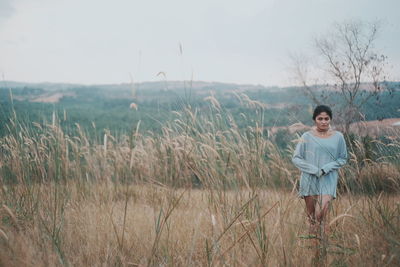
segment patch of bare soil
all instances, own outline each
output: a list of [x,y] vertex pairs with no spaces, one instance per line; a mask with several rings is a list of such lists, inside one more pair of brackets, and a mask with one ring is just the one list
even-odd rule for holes
[[62,97],[67,96],[72,96],[75,94],[69,93],[56,93],[48,95],[43,95],[35,98],[29,101],[33,102],[48,103],[58,103]]
[[[400,134],[400,118],[392,118],[388,119],[367,121],[352,123],[350,127],[350,131],[355,134],[362,136],[367,136],[376,137],[385,135],[389,137],[394,136]],[[286,130],[292,134],[296,132],[303,132],[312,128],[299,122],[288,126],[277,126],[268,128],[271,134],[275,134],[280,130]],[[343,131],[344,126],[340,125],[334,125],[334,128],[340,131]]]
[[389,135],[387,136],[399,134],[400,130],[400,118],[389,118],[391,119],[376,120],[372,121],[368,121],[358,122],[351,124],[350,129],[351,132],[362,136],[366,136],[367,135],[375,137],[385,135]]

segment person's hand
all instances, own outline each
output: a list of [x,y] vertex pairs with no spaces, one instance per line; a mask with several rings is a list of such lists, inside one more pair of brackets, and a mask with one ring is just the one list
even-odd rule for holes
[[324,170],[322,169],[320,169],[317,174],[317,178],[321,178],[322,176],[326,174]]

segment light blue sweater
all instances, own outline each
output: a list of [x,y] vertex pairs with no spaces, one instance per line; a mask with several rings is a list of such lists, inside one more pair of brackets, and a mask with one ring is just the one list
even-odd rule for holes
[[[309,131],[304,133],[296,147],[292,160],[295,166],[301,170],[301,174],[299,194],[301,197],[313,195],[330,195],[334,198],[336,198],[336,191],[338,179],[338,169],[347,163],[347,153],[346,144],[342,133],[335,131],[330,137],[326,138],[317,137]],[[326,173],[322,176],[322,169]]]

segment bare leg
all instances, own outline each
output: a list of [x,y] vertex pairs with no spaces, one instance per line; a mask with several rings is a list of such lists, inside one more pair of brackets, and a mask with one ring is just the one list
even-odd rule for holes
[[309,222],[309,236],[314,238],[311,241],[311,248],[315,250],[315,254],[314,257],[313,262],[318,262],[320,257],[319,243],[319,239],[317,239],[318,230],[318,226],[316,222],[316,206],[318,198],[318,196],[305,196],[306,211]]
[[306,207],[306,211],[309,222],[309,230],[310,234],[315,234],[317,233],[316,218],[316,212],[317,196],[305,196],[304,199],[305,199]]
[[324,235],[327,231],[328,226],[326,224],[329,208],[330,202],[331,204],[332,196],[330,195],[323,195],[318,197],[318,200],[315,207],[315,215],[316,221],[320,224],[323,229]]

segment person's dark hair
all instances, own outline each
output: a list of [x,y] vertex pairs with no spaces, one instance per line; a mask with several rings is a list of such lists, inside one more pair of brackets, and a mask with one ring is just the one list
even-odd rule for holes
[[332,118],[332,112],[331,108],[325,105],[321,105],[317,106],[314,110],[313,117],[312,116],[313,120],[315,120],[317,116],[323,112],[326,112],[328,116],[329,116],[331,120]]

